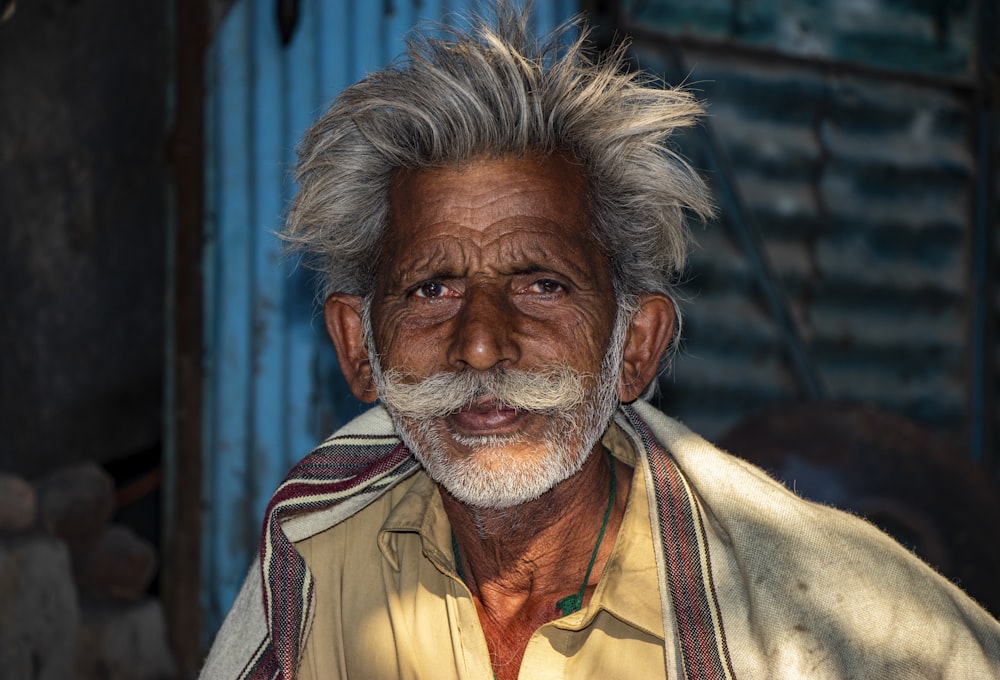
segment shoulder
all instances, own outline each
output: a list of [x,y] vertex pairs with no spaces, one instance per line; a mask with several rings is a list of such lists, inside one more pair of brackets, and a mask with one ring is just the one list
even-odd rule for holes
[[699,503],[711,547],[712,576],[728,635],[753,652],[742,656],[753,664],[749,674],[776,676],[773,669],[817,669],[810,677],[840,677],[861,672],[864,677],[1000,677],[1000,624],[961,590],[877,528],[855,515],[801,498],[755,466],[721,450],[649,406],[641,404],[636,411],[679,468]]
[[330,516],[322,511],[315,513],[311,520],[316,530],[295,542],[296,549],[310,562],[308,555],[320,550],[325,555],[343,553],[348,550],[355,552],[363,546],[370,546],[374,549],[378,535],[391,517],[406,512],[406,505],[414,501],[423,504],[426,498],[435,488],[426,473],[420,468],[387,490],[363,507],[347,516]]
[[380,499],[419,469],[419,465],[394,433],[391,420],[382,407],[376,407],[364,413],[336,432],[297,463],[272,496],[267,512],[268,522],[277,522],[290,542],[297,543],[340,523],[352,517]]

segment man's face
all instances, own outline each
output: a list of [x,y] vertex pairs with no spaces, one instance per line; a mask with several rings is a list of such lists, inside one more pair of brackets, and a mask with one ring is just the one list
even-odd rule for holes
[[[407,444],[437,481],[463,502],[484,507],[506,507],[530,500],[577,471],[596,445],[615,405],[626,318],[616,325],[616,304],[607,260],[590,235],[583,174],[566,160],[556,156],[475,160],[460,167],[406,172],[396,177],[391,190],[391,214],[368,318],[368,341],[380,393]],[[423,391],[414,385],[434,376]],[[610,344],[615,327],[620,341]]]

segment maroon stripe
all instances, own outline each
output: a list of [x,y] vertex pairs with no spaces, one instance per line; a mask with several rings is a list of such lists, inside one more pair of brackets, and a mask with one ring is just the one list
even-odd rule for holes
[[270,644],[265,641],[256,649],[263,650],[251,667],[245,669],[238,677],[241,680],[271,680],[277,676],[277,669],[275,661],[275,657],[271,649]]
[[697,630],[697,634],[692,634],[692,645],[697,651],[695,661],[704,677],[711,677],[706,666],[714,657],[714,644],[711,618],[704,590],[703,575],[694,524],[694,513],[698,509],[690,507],[690,499],[673,466],[667,466],[667,473],[673,493],[674,509],[682,519],[683,532],[677,547],[681,565],[680,579],[684,586],[692,608],[690,625]]
[[698,552],[694,540],[691,523],[690,508],[683,502],[687,500],[685,491],[676,478],[670,466],[665,466],[664,472],[670,495],[668,499],[678,530],[675,536],[676,542],[673,547],[675,583],[681,593],[681,601],[685,603],[684,607],[686,630],[684,636],[689,650],[693,650],[697,653],[687,655],[687,661],[700,673],[695,677],[706,677],[704,664],[710,651],[706,644],[707,635],[704,629],[704,610],[702,606],[703,594],[700,580],[701,570],[700,560],[692,559],[692,552],[696,556]]
[[[681,478],[681,473],[670,455],[655,438],[646,424],[631,407],[625,406],[625,414],[642,439],[652,472],[667,574],[667,584],[672,602],[686,680],[718,680],[726,677],[726,669],[734,677],[711,572],[703,573],[698,548],[700,536],[709,562],[707,539],[697,501],[689,496]],[[712,615],[713,608],[720,626],[717,631]],[[720,646],[725,659],[719,657]],[[706,580],[709,585],[706,593]]]
[[[335,500],[328,503],[310,502],[278,507],[285,503],[306,494],[315,495],[326,493],[338,493],[363,484],[370,479],[389,470],[408,459],[408,453],[402,444],[398,444],[387,455],[372,462],[354,477],[323,484],[296,483],[297,479],[313,480],[318,478],[307,475],[299,475],[300,470],[309,466],[306,462],[312,455],[308,456],[294,468],[269,502],[265,515],[264,535],[270,525],[272,541],[276,544],[288,549],[280,551],[286,555],[288,551],[294,552],[290,545],[285,546],[286,540],[280,529],[280,523],[302,511],[331,507],[340,501]],[[262,568],[264,563],[267,546],[262,542],[259,548]],[[267,590],[264,589],[265,608],[267,612]],[[271,551],[273,556],[279,551]]]
[[[364,492],[375,490],[384,486],[381,482],[370,485],[366,483],[381,475],[395,470],[397,474],[385,484],[397,479],[416,464],[403,445],[398,443],[391,447],[359,447],[345,444],[342,458],[337,456],[336,447],[327,444],[323,450],[312,453],[295,466],[269,503],[265,521],[265,537],[270,528],[271,552],[270,565],[266,564],[267,544],[263,540],[260,549],[262,579],[269,573],[273,602],[269,599],[267,586],[263,588],[263,602],[266,614],[269,636],[266,649],[248,677],[257,680],[274,677],[294,679],[305,621],[311,605],[312,587],[302,594],[306,576],[306,568],[303,560],[281,529],[281,522],[304,511],[326,509]],[[323,480],[344,475],[351,476],[318,484],[306,482],[310,480]],[[326,501],[314,499],[324,494],[341,496]],[[306,495],[315,500],[295,503],[296,499]],[[346,496],[341,494],[356,488],[357,493]]]
[[288,630],[295,616],[299,604],[297,594],[300,590],[300,581],[295,577],[294,558],[286,552],[279,559],[279,571],[283,572],[283,577],[278,583],[289,584],[295,587],[295,591],[288,590],[279,592],[284,592],[289,595],[288,599],[279,596],[278,609],[278,615],[273,622],[274,626],[271,631],[272,639],[277,650],[283,678],[294,678],[293,659],[297,660],[297,649],[299,641],[288,634]]
[[[682,651],[696,649],[701,641],[698,629],[698,612],[699,589],[693,585],[691,577],[694,567],[690,558],[691,537],[689,525],[685,521],[689,516],[681,502],[684,491],[679,486],[666,456],[658,455],[651,458],[659,507],[665,511],[661,516],[663,520],[663,540],[668,569],[668,584],[671,594],[678,626],[678,634],[682,642]],[[701,677],[699,661],[705,656],[703,647],[700,654],[684,653],[685,665],[692,677]],[[653,451],[652,445],[647,442],[647,449]],[[649,432],[644,432],[644,438],[649,439]]]
[[706,664],[710,662],[712,651],[711,641],[712,636],[711,621],[705,619],[704,595],[700,560],[696,558],[698,551],[693,532],[691,509],[685,501],[689,500],[685,491],[674,475],[674,470],[668,465],[666,471],[672,494],[672,510],[678,515],[678,523],[681,529],[675,551],[678,565],[675,581],[684,589],[685,602],[689,603],[687,624],[689,628],[686,638],[688,642],[688,661],[698,672],[697,677],[712,677],[707,673]]

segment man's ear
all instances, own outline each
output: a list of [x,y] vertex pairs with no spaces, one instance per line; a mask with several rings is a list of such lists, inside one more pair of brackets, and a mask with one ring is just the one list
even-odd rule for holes
[[663,294],[642,294],[639,299],[639,307],[630,324],[624,350],[622,371],[619,381],[618,391],[620,400],[625,403],[630,403],[640,397],[648,386],[657,376],[661,358],[672,340],[675,328],[676,316],[674,305],[670,298]]
[[327,331],[335,347],[341,371],[352,394],[362,402],[371,403],[377,399],[377,392],[374,385],[370,360],[364,338],[362,316],[362,298],[356,295],[340,294],[333,294],[326,301],[324,307],[324,315]]

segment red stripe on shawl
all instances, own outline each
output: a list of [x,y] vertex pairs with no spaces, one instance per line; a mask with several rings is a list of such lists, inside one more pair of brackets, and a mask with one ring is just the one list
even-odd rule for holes
[[[260,546],[260,561],[263,583],[262,594],[270,642],[250,677],[256,679],[275,677],[290,679],[295,677],[299,648],[312,590],[311,582],[304,596],[302,590],[307,578],[305,563],[280,528],[281,522],[304,512],[326,509],[356,495],[336,497],[325,502],[315,496],[339,494],[356,488],[363,492],[366,483],[400,466],[411,458],[404,445],[399,442],[390,451],[359,470],[359,458],[344,455],[345,465],[338,465],[336,448],[328,447],[309,455],[296,465],[271,499],[265,517],[263,536],[271,536],[271,561],[267,563],[268,546],[265,537]],[[341,472],[351,476],[331,482],[313,483],[298,480],[324,479]],[[295,500],[308,495],[312,500],[296,504]],[[269,592],[273,592],[274,602],[270,601]]]
[[[657,507],[660,512],[659,522],[665,560],[667,584],[671,597],[686,680],[723,680],[734,677],[710,567],[707,574],[702,571],[700,556],[703,548],[706,563],[710,565],[708,546],[697,501],[689,496],[672,456],[663,448],[645,423],[631,407],[625,406],[623,410],[643,442],[652,472]],[[718,654],[721,646],[723,657]]]

